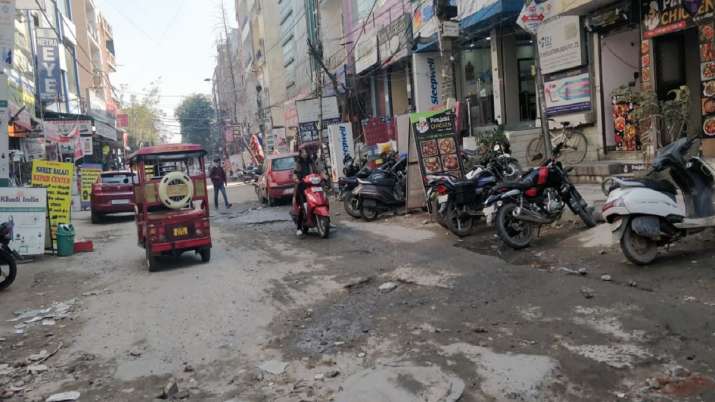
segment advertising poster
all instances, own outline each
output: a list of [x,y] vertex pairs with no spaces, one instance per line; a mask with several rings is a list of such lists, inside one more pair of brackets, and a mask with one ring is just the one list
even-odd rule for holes
[[330,151],[331,160],[332,180],[336,183],[340,177],[344,177],[343,170],[344,165],[343,162],[345,156],[348,155],[354,156],[354,149],[351,123],[341,123],[343,124],[333,125],[328,127],[328,131]]
[[461,179],[464,175],[462,161],[460,157],[455,127],[454,113],[450,110],[416,113],[410,115],[420,166],[423,178],[429,175],[449,174]]
[[22,255],[44,255],[47,201],[46,190],[41,188],[0,188],[0,222],[13,221],[12,240],[9,245],[11,249]]
[[90,198],[93,184],[97,181],[102,172],[102,164],[95,164],[85,163],[80,166],[80,173],[81,193],[80,193],[82,208],[85,209],[90,206]]
[[437,108],[441,109],[443,92],[441,79],[442,59],[439,53],[412,53],[413,62],[414,88],[415,93],[416,111],[421,112],[433,111]]
[[33,187],[39,187],[47,189],[47,200],[51,237],[54,241],[57,225],[71,223],[72,184],[74,172],[74,165],[70,163],[35,160],[32,164],[32,183]]
[[592,106],[592,89],[590,75],[587,67],[577,69],[544,77],[544,86],[546,105],[546,115],[550,116],[591,110]]

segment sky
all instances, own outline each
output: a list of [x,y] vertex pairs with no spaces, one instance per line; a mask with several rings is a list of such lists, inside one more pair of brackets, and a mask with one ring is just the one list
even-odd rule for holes
[[[115,45],[117,70],[111,77],[113,86],[119,88],[123,83],[128,86],[127,93],[141,96],[151,82],[160,79],[161,109],[172,119],[165,124],[168,129],[178,134],[178,123],[174,119],[174,110],[185,96],[197,93],[211,94],[211,83],[203,80],[212,77],[216,54],[216,42],[223,31],[221,12],[221,0],[95,0],[96,5],[112,25]],[[234,0],[224,0],[229,26],[235,26]],[[171,142],[178,142],[178,135],[174,135]]]

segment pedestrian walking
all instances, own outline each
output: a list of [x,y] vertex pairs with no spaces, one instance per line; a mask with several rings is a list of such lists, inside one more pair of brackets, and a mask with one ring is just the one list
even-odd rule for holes
[[218,158],[213,161],[213,165],[209,175],[213,185],[214,189],[214,200],[215,208],[218,209],[219,207],[219,191],[223,196],[226,208],[229,208],[233,205],[228,201],[226,189],[226,173],[220,162]]

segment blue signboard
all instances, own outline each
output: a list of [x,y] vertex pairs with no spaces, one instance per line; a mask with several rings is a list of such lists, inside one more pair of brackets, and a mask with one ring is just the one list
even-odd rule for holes
[[38,37],[37,41],[38,55],[38,87],[40,99],[44,101],[61,101],[61,74],[59,53],[60,49],[57,37]]

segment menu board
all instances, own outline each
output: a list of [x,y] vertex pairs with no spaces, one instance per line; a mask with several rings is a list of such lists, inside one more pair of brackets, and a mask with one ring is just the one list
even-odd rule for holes
[[72,184],[74,172],[74,165],[70,163],[56,162],[40,160],[35,160],[32,164],[32,187],[42,187],[47,189],[47,199],[51,238],[56,240],[56,229],[59,224],[69,224],[71,219],[70,215],[72,198]]
[[701,100],[702,104],[703,122],[703,132],[706,137],[715,137],[715,28],[713,25],[714,20],[709,20],[699,26],[699,42],[702,82],[702,96]]
[[420,167],[423,178],[429,175],[449,174],[460,179],[464,177],[462,160],[459,156],[458,140],[455,128],[455,116],[451,109],[447,110],[409,114],[417,149]]

